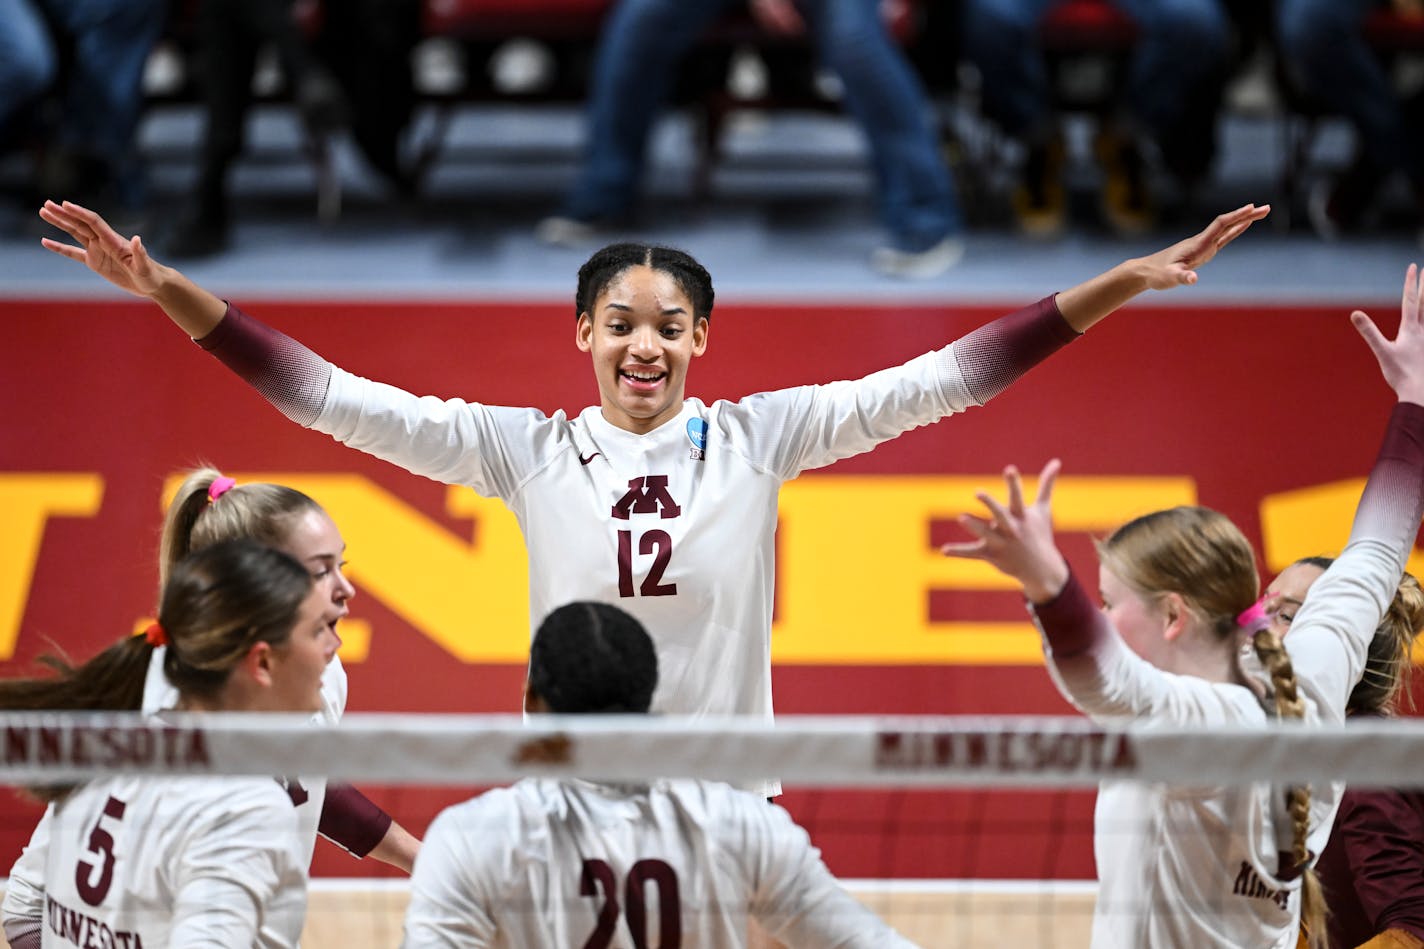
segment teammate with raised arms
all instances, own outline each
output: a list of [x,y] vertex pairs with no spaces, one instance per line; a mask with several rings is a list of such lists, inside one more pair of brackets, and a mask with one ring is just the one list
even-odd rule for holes
[[944,348],[858,380],[786,389],[708,405],[684,394],[689,363],[707,349],[714,294],[708,271],[681,250],[620,243],[599,250],[580,268],[574,308],[575,345],[589,354],[601,400],[576,416],[414,395],[352,375],[149,258],[139,237],[121,238],[97,214],[72,204],[45,203],[40,216],[78,240],[80,246],[45,239],[45,247],[91,268],[123,290],[155,301],[178,327],[245,379],[290,419],[419,474],[503,500],[518,518],[529,552],[531,626],[557,606],[577,599],[621,604],[653,631],[663,670],[653,708],[663,713],[772,715],[770,653],[778,492],[782,484],[802,472],[860,453],[908,430],[987,402],[1038,363],[1140,293],[1196,283],[1198,269],[1270,210],[1249,205],[1220,216],[1201,233],[1150,256],[1126,261],[1097,277],[991,322]]
[[[1253,552],[1242,533],[1219,513],[1195,506],[1152,513],[1126,523],[1099,545],[1102,611],[1096,609],[1054,544],[1050,502],[1058,460],[1044,467],[1035,503],[1026,504],[1017,470],[1006,469],[1007,502],[979,494],[992,516],[960,519],[976,540],[944,547],[947,554],[984,560],[1020,582],[1041,631],[1050,671],[1064,696],[1097,721],[1128,718],[1208,728],[1288,717],[1311,723],[1340,723],[1366,666],[1370,643],[1398,588],[1424,509],[1424,317],[1419,269],[1411,264],[1406,275],[1398,337],[1387,340],[1364,312],[1354,311],[1352,321],[1373,352],[1397,400],[1344,552],[1316,582],[1284,645],[1256,597],[1259,589]],[[1195,788],[1108,781],[1100,787],[1095,818],[1095,848],[1100,884],[1093,930],[1093,946],[1294,947],[1302,921],[1314,947],[1325,944],[1325,904],[1311,867],[1326,843],[1343,786],[1282,788],[1265,785]],[[1238,648],[1245,634],[1253,648],[1246,658]]]

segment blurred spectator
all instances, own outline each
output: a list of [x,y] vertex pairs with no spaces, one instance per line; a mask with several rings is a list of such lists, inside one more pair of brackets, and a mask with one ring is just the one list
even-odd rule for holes
[[243,149],[246,117],[252,101],[252,78],[259,51],[265,46],[273,48],[304,124],[312,135],[329,134],[350,125],[358,145],[376,170],[404,194],[413,186],[400,161],[399,138],[410,117],[414,99],[409,54],[418,37],[418,0],[338,0],[322,7],[320,37],[310,41],[295,18],[296,0],[199,0],[195,25],[206,119],[198,179],[193,195],[168,242],[167,253],[176,258],[194,258],[218,253],[226,247],[231,230],[228,173]]
[[[1373,10],[1391,7],[1389,0],[1275,0],[1277,40],[1284,69],[1291,83],[1324,107],[1347,118],[1355,128],[1357,145],[1354,161],[1339,175],[1320,181],[1309,196],[1308,211],[1312,225],[1321,236],[1330,237],[1359,228],[1376,203],[1382,185],[1399,174],[1409,179],[1416,205],[1416,223],[1424,223],[1424,144],[1419,121],[1409,121],[1405,107],[1383,62],[1365,40],[1364,24]],[[1417,0],[1393,0],[1393,5],[1402,16],[1424,16],[1424,5]]]
[[[752,11],[763,27],[781,34],[808,33],[824,66],[834,72],[843,84],[845,105],[865,133],[877,182],[880,216],[891,240],[870,258],[875,269],[894,276],[932,276],[954,265],[962,254],[961,219],[950,176],[940,157],[924,91],[881,19],[879,0],[751,0]],[[621,0],[606,21],[597,50],[587,115],[587,140],[581,169],[560,213],[540,223],[538,235],[551,244],[577,244],[593,238],[601,227],[622,223],[631,213],[643,167],[650,128],[671,94],[679,61],[718,16],[736,5],[736,0]]]
[[[143,185],[134,146],[134,134],[142,103],[142,77],[147,57],[163,26],[166,0],[0,0],[0,150],[30,141],[30,131],[41,145],[34,183],[42,195],[76,194],[76,198],[122,221],[142,205]],[[37,110],[42,98],[52,90],[60,99],[52,118]]]
[[[1156,211],[1141,144],[1154,144],[1164,167],[1188,191],[1206,177],[1215,151],[1217,111],[1231,47],[1231,23],[1220,0],[1109,0],[1134,21],[1138,34],[1130,59],[1122,114],[1102,123],[1094,147],[1104,174],[1102,204],[1105,221],[1118,233],[1137,234],[1155,225]],[[1039,44],[1039,24],[1058,0],[965,0],[964,48],[981,75],[985,115],[1026,148],[1026,155],[1014,196],[1014,210],[1023,232],[1036,236],[1056,236],[1067,220],[1063,177],[1066,154],[1047,66]]]

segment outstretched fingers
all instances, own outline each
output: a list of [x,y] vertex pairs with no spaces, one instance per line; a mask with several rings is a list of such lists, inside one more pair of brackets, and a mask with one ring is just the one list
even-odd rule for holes
[[87,253],[83,248],[70,244],[48,238],[41,238],[41,245],[51,251],[65,257],[81,263],[87,263]]
[[1062,467],[1061,459],[1053,458],[1045,466],[1039,476],[1038,488],[1035,506],[1040,506],[1046,509],[1051,507],[1052,496],[1056,481]]
[[1412,329],[1418,327],[1421,321],[1420,305],[1421,301],[1421,281],[1424,281],[1424,276],[1417,264],[1411,263],[1407,268],[1401,302],[1401,333],[1407,326]]

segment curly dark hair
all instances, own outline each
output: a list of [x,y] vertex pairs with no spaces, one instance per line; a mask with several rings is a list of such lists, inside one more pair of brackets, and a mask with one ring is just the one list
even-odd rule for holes
[[541,623],[531,646],[528,676],[529,690],[555,713],[647,713],[658,678],[657,658],[651,639],[640,622],[620,608],[604,603],[582,601],[571,603],[554,610]]

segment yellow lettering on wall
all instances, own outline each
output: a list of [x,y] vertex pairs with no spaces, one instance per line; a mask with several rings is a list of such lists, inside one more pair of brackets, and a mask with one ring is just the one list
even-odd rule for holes
[[[772,641],[775,662],[808,664],[1041,664],[1039,637],[1029,622],[929,622],[928,594],[932,590],[1014,590],[1017,585],[983,563],[945,558],[929,544],[930,523],[984,510],[973,494],[980,489],[1002,496],[1002,481],[992,476],[825,476],[799,478],[783,487],[780,504],[778,618]],[[1196,503],[1196,488],[1192,479],[1169,477],[1063,477],[1055,488],[1054,507],[1058,531],[1105,531],[1136,515],[1172,505]],[[1036,479],[1029,479],[1028,498],[1036,493]]]
[[[1274,574],[1302,557],[1322,555],[1336,556],[1347,543],[1356,508],[1362,495],[1365,479],[1360,477],[1266,496],[1259,505],[1266,568]],[[1417,549],[1409,559],[1407,569],[1418,578],[1424,568],[1424,556]]]
[[[266,481],[289,485],[317,499],[338,525],[348,546],[347,575],[359,586],[459,660],[469,663],[522,663],[527,659],[529,640],[527,553],[516,520],[500,501],[482,498],[467,488],[449,487],[445,507],[451,515],[474,519],[472,538],[458,537],[368,479],[357,475],[268,472],[235,475],[239,482]],[[343,625],[343,661],[364,661],[373,633],[352,620]],[[167,485],[167,497],[177,488],[175,480]]]
[[5,536],[0,548],[0,661],[13,657],[47,519],[57,516],[93,517],[98,510],[103,496],[103,481],[97,474],[43,473],[0,473],[0,508],[5,518]]

